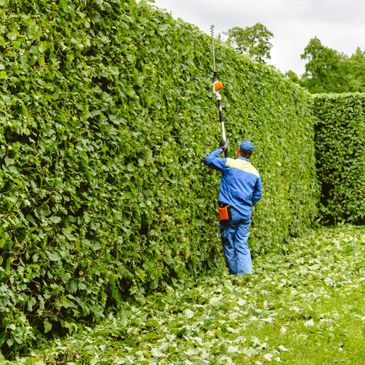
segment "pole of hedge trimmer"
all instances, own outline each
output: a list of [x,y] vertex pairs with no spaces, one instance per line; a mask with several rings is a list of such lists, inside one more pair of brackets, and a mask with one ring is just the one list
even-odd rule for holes
[[[219,92],[223,87],[222,83],[218,81],[218,74],[216,70],[215,55],[214,34],[214,25],[211,25],[212,50],[213,68],[213,91],[216,96],[219,115],[220,123],[221,121],[222,137],[222,142],[223,142],[227,141],[226,136],[225,128],[223,110],[221,98],[222,100],[222,98]],[[228,152],[226,148],[224,151],[225,157],[228,157]]]

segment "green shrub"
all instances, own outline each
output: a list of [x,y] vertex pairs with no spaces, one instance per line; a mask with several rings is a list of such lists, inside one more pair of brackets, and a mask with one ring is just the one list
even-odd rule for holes
[[[216,198],[220,176],[204,167],[202,159],[219,144],[220,129],[214,97],[211,92],[210,38],[196,28],[135,0],[83,1],[2,1],[0,33],[0,154],[1,230],[0,253],[0,343],[3,353],[10,356],[26,350],[43,336],[72,331],[76,321],[84,320],[90,323],[102,319],[109,309],[120,308],[128,297],[142,302],[145,294],[177,280],[183,280],[223,265],[216,215]],[[263,177],[264,196],[255,213],[252,234],[252,248],[255,255],[274,249],[280,249],[288,235],[297,235],[310,225],[315,212],[316,190],[311,99],[303,90],[286,80],[275,70],[252,62],[231,50],[217,46],[217,62],[225,88],[222,92],[229,139],[232,147],[242,139],[251,139],[257,147],[253,161]]]
[[314,112],[316,119],[315,133],[316,137],[316,161],[319,181],[321,185],[321,198],[320,215],[323,223],[330,224],[341,222],[347,222],[355,224],[365,224],[365,94],[354,93],[352,94],[319,94],[314,96]]

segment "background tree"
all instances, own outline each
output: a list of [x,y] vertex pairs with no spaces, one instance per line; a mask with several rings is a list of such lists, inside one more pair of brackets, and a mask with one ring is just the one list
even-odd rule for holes
[[356,51],[351,57],[345,59],[343,66],[343,70],[345,74],[345,78],[347,82],[349,91],[354,91],[365,92],[365,51],[363,51],[358,47]]
[[319,39],[315,37],[309,42],[301,56],[302,59],[306,60],[305,71],[300,80],[300,84],[312,93],[331,92],[339,93],[346,92],[365,91],[365,52],[358,48],[355,53],[351,57],[323,45]]
[[341,92],[345,87],[346,82],[342,73],[342,63],[345,57],[337,51],[322,45],[321,41],[317,37],[311,39],[301,56],[302,59],[307,60],[305,67],[305,72],[302,77],[301,84],[313,93],[328,92]]
[[229,29],[227,33],[228,37],[227,42],[240,53],[245,54],[249,56],[258,62],[265,63],[265,59],[270,59],[271,57],[270,52],[272,45],[270,41],[273,36],[273,33],[260,23],[256,23],[256,24],[250,27],[246,27],[242,28],[237,26]]

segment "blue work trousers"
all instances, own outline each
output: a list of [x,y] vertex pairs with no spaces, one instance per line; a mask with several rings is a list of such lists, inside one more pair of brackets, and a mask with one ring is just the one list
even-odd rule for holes
[[243,216],[234,208],[230,206],[231,212],[231,217],[230,221],[224,222],[220,222],[219,224],[222,241],[224,248],[224,257],[229,269],[230,273],[235,275],[252,274],[252,269],[251,256],[248,243],[251,215]]

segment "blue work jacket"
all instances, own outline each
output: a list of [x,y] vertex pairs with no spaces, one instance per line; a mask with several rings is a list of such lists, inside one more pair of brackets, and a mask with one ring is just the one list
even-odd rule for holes
[[209,154],[204,160],[205,164],[222,172],[222,176],[220,186],[218,197],[218,202],[229,204],[235,208],[244,216],[251,215],[253,206],[259,201],[262,195],[262,182],[259,173],[252,165],[247,158],[241,157],[236,159],[228,158],[218,158],[222,151],[223,150],[219,149]]

